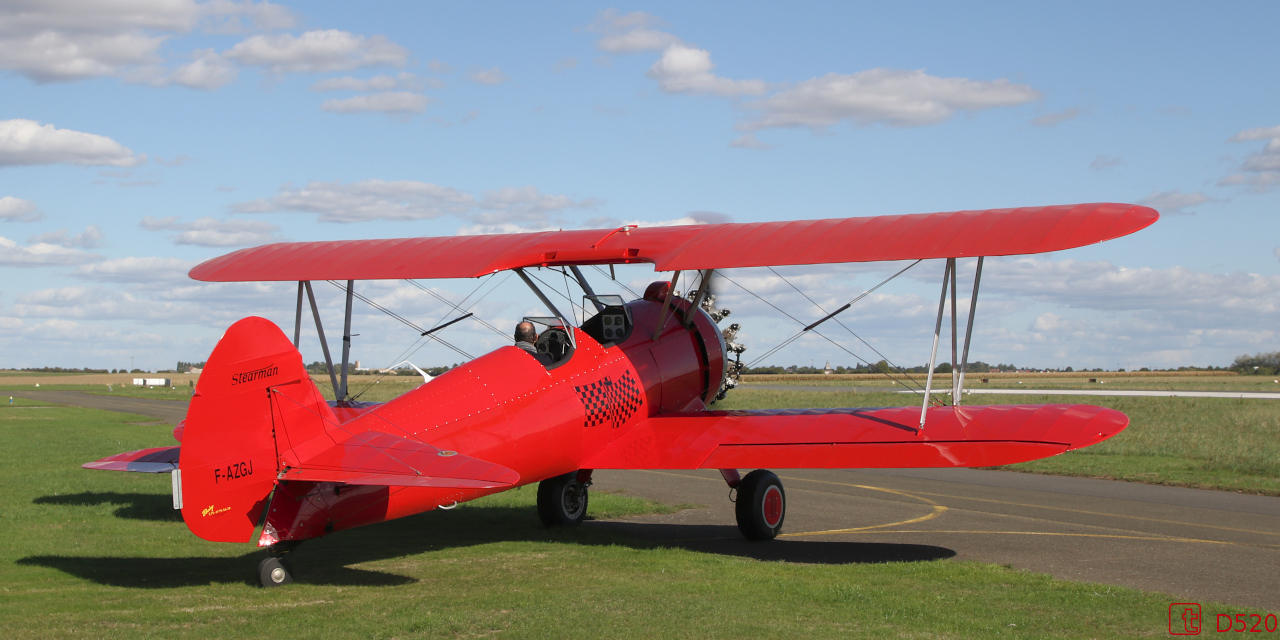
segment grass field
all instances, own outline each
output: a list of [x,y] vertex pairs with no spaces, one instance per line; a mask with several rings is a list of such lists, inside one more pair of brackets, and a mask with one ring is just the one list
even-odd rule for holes
[[[16,402],[0,409],[0,449],[8,454],[0,474],[0,619],[6,637],[236,637],[269,635],[297,637],[502,637],[779,638],[1165,637],[1169,596],[1100,585],[1068,582],[999,566],[944,560],[879,564],[795,564],[656,546],[587,525],[575,530],[545,530],[537,523],[532,487],[437,512],[340,533],[304,545],[292,556],[300,582],[281,589],[261,590],[251,581],[261,554],[248,545],[206,543],[191,535],[171,508],[167,476],[82,470],[79,463],[126,449],[167,444],[168,429],[138,416]],[[620,495],[593,494],[591,511],[598,518],[667,511],[672,508]],[[1241,608],[1205,603],[1204,614],[1249,612]]]

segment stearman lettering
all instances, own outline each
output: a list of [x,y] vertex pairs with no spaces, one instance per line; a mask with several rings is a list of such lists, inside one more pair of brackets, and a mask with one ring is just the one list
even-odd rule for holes
[[239,384],[244,384],[258,380],[276,376],[279,372],[278,366],[271,364],[255,370],[244,372],[235,373],[231,375],[231,385],[235,386]]

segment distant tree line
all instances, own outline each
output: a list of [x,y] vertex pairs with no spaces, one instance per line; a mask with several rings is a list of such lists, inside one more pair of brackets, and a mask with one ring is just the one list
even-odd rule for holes
[[50,367],[41,367],[37,368],[26,368],[20,369],[20,371],[29,372],[52,373],[109,373],[108,369],[76,368]]
[[1260,353],[1251,356],[1247,354],[1238,356],[1230,367],[1243,374],[1256,375],[1274,375],[1280,372],[1280,352]]
[[184,373],[193,368],[198,369],[203,369],[206,363],[205,361],[197,362],[178,361],[175,371]]

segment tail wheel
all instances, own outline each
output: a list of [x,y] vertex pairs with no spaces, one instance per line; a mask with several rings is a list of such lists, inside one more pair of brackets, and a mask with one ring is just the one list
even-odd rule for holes
[[259,581],[261,587],[276,587],[288,584],[293,581],[293,571],[288,561],[283,558],[273,556],[265,559],[259,564]]
[[584,520],[588,505],[588,496],[587,485],[577,481],[576,472],[543,480],[539,485],[537,503],[539,517],[545,526],[550,527],[579,525]]
[[785,492],[779,479],[774,473],[763,469],[757,469],[748,474],[737,487],[736,516],[739,529],[748,540],[771,540],[780,533],[785,516],[786,504]]

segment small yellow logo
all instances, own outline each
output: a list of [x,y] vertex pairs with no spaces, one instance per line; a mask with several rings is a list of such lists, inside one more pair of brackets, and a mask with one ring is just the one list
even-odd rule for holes
[[202,511],[202,516],[207,517],[213,515],[218,515],[225,512],[229,511],[231,507],[224,507],[220,509],[217,508],[213,505],[211,505],[203,510]]

